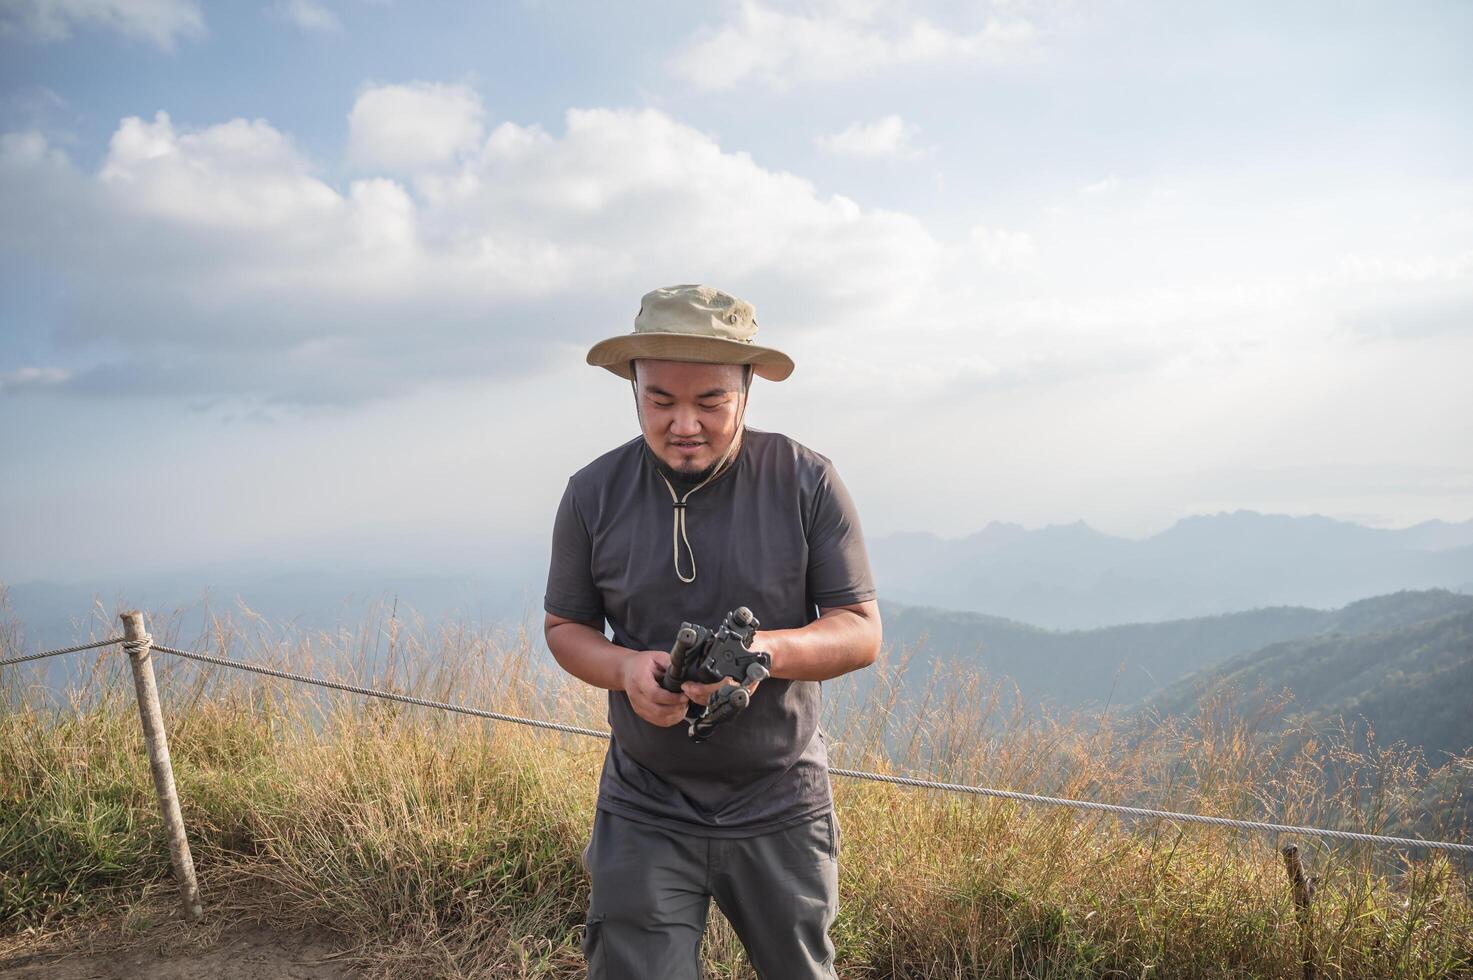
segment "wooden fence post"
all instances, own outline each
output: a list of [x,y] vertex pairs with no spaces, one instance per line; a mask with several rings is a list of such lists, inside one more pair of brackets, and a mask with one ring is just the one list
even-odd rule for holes
[[1301,940],[1301,958],[1303,980],[1315,980],[1317,957],[1312,934],[1311,905],[1316,881],[1305,876],[1296,844],[1290,844],[1283,847],[1281,852],[1291,885]]
[[123,646],[131,665],[148,758],[168,840],[173,871],[179,886],[184,914],[189,921],[200,921],[202,908],[193,864],[174,781],[171,762],[150,654],[152,639],[146,632],[141,611],[122,613],[125,641]]

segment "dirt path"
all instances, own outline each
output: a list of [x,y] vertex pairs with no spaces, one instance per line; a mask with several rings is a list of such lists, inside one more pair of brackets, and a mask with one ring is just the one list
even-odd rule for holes
[[248,926],[220,933],[218,940],[207,944],[183,943],[162,947],[157,941],[110,952],[36,956],[0,959],[0,977],[10,980],[127,980],[146,977],[152,980],[331,980],[351,980],[355,975],[333,958],[337,951],[325,938],[308,934],[286,934],[261,926]]

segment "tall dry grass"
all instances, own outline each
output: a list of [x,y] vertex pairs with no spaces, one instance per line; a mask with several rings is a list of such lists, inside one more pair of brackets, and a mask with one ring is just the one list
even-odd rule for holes
[[[575,976],[587,884],[578,858],[590,824],[603,743],[305,687],[155,654],[178,786],[207,908],[212,914],[332,930],[368,973],[434,977]],[[1273,839],[1163,823],[1126,825],[1104,817],[839,780],[834,787],[842,832],[841,913],[834,932],[843,977],[1298,977],[1299,940],[1284,871]],[[836,765],[936,773],[940,778],[1081,798],[1361,829],[1460,833],[1473,766],[1466,758],[1432,770],[1406,748],[1362,749],[1340,732],[1282,759],[1280,742],[1262,736],[1263,719],[1235,716],[1213,703],[1192,718],[1129,726],[1095,719],[1062,722],[1028,716],[1003,685],[941,675],[915,697],[890,682],[917,650],[889,651],[868,688],[829,684],[831,751]],[[123,656],[114,648],[89,657],[88,669],[59,705],[26,682],[26,664],[4,672],[0,731],[0,950],[33,946],[46,935],[109,917],[144,935],[168,906],[169,870]],[[161,641],[421,696],[602,727],[603,696],[561,675],[530,638],[381,614],[353,630],[307,634],[239,611],[200,637],[178,638],[163,618],[151,624]],[[1298,841],[1319,881],[1312,920],[1321,977],[1473,977],[1473,908],[1466,873],[1442,857],[1327,846]],[[710,976],[749,976],[738,942],[717,915],[705,949]],[[0,646],[16,643],[16,631],[0,630]]]

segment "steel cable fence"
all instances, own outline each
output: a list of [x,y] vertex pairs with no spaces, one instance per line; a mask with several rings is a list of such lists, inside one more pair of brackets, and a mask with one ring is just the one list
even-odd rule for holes
[[[1301,835],[1382,846],[1426,848],[1473,855],[1473,844],[1419,839],[1231,818],[1055,797],[899,775],[830,766],[829,775],[912,788],[918,788],[1143,819],[1163,819],[1176,822],[1269,833]],[[156,644],[147,636],[135,641],[120,637],[0,661],[0,667],[122,643],[131,653],[150,649],[199,662],[268,676],[296,683],[545,730],[608,740],[612,736],[606,731],[514,715],[318,678],[302,674]]]

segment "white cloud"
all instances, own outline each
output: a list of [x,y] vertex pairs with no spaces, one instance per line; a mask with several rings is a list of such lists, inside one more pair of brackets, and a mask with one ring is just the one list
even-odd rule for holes
[[0,34],[19,34],[40,41],[59,41],[70,37],[75,30],[99,29],[112,30],[129,37],[146,41],[169,50],[178,38],[201,36],[204,32],[204,18],[197,0],[5,0],[0,5]]
[[1111,193],[1119,189],[1121,181],[1113,174],[1098,181],[1091,183],[1080,188],[1079,193],[1087,196]]
[[167,114],[122,120],[97,173],[82,173],[38,134],[12,134],[0,146],[0,248],[42,261],[67,277],[70,308],[55,334],[65,350],[111,358],[57,386],[100,393],[125,390],[344,402],[382,397],[439,380],[493,376],[531,367],[625,327],[632,299],[659,283],[706,280],[755,297],[787,333],[842,323],[855,327],[893,322],[934,289],[935,270],[955,257],[914,218],[822,194],[801,177],[773,171],[656,111],[570,110],[562,133],[504,122],[473,150],[452,139],[426,158],[438,164],[403,183],[388,176],[368,176],[340,189],[322,179],[286,136],[264,121],[235,120],[201,129],[178,128]]
[[[1287,343],[1326,343],[1367,310],[1378,315],[1358,335],[1446,331],[1468,296],[1467,258],[1367,261],[1287,267],[1240,209],[1223,212],[1210,185],[1166,202],[1106,200],[1065,220],[1045,216],[1026,229],[959,213],[960,232],[945,237],[908,213],[868,207],[753,159],[656,110],[571,109],[559,131],[503,121],[482,138],[480,101],[463,87],[418,84],[370,89],[353,108],[362,178],[334,184],[268,121],[238,119],[198,129],[177,126],[166,114],[122,120],[97,171],[84,173],[39,133],[8,134],[0,144],[0,247],[64,276],[67,307],[53,330],[60,365],[95,364],[50,386],[61,391],[141,391],[307,403],[363,401],[443,382],[534,371],[628,325],[635,298],[660,283],[708,281],[755,300],[772,341],[801,357],[806,385],[835,393],[869,383],[886,396],[908,397],[986,379],[992,385],[1228,362]],[[1377,312],[1384,303],[1400,303],[1406,315],[1390,319]],[[1346,274],[1369,280],[1350,289]]]
[[913,143],[919,127],[905,122],[899,114],[890,114],[872,122],[855,122],[839,133],[817,137],[819,147],[839,155],[872,158],[914,159],[924,152]]
[[0,372],[0,392],[27,387],[35,388],[59,384],[68,380],[72,373],[64,369],[36,367],[32,366],[6,372]]
[[479,95],[467,86],[418,82],[405,85],[386,85],[368,88],[359,95],[349,115],[349,159],[364,169],[377,168],[402,173],[452,161],[456,157],[474,149],[481,140],[483,111]]
[[324,33],[333,33],[341,30],[342,24],[336,13],[328,7],[314,0],[278,0],[269,10],[272,15],[296,26],[304,31]]
[[794,10],[754,0],[739,0],[728,23],[714,30],[706,29],[689,39],[671,61],[671,70],[700,88],[711,90],[729,89],[749,80],[780,87],[797,82],[832,82],[908,65],[932,65],[965,62],[999,62],[1029,47],[1036,33],[1029,20],[988,18],[977,30],[951,30],[909,13],[905,4],[863,4],[839,0]]
[[178,132],[165,112],[158,112],[151,124],[133,116],[123,120],[110,141],[109,152],[97,180],[114,191],[110,198],[117,210],[145,218],[203,229],[234,230],[281,227],[328,218],[343,204],[335,190],[311,175],[308,163],[300,157],[287,139],[265,121],[237,119],[195,132]]
[[1473,249],[1454,255],[1423,255],[1415,257],[1390,257],[1353,254],[1345,256],[1340,260],[1335,277],[1337,281],[1347,285],[1366,283],[1418,284],[1432,282],[1450,282],[1473,280]]
[[1017,232],[1002,228],[975,226],[968,232],[969,244],[982,264],[989,267],[1019,271],[1031,271],[1037,267],[1038,253],[1033,237],[1025,232]]
[[0,175],[12,172],[23,172],[31,168],[43,165],[58,169],[64,169],[70,165],[63,151],[51,147],[46,136],[36,130],[0,133]]
[[1324,278],[1329,306],[1334,310],[1342,333],[1360,338],[1425,337],[1441,334],[1473,332],[1473,249],[1449,255],[1426,254],[1401,257],[1356,254],[1343,257],[1334,272]]

